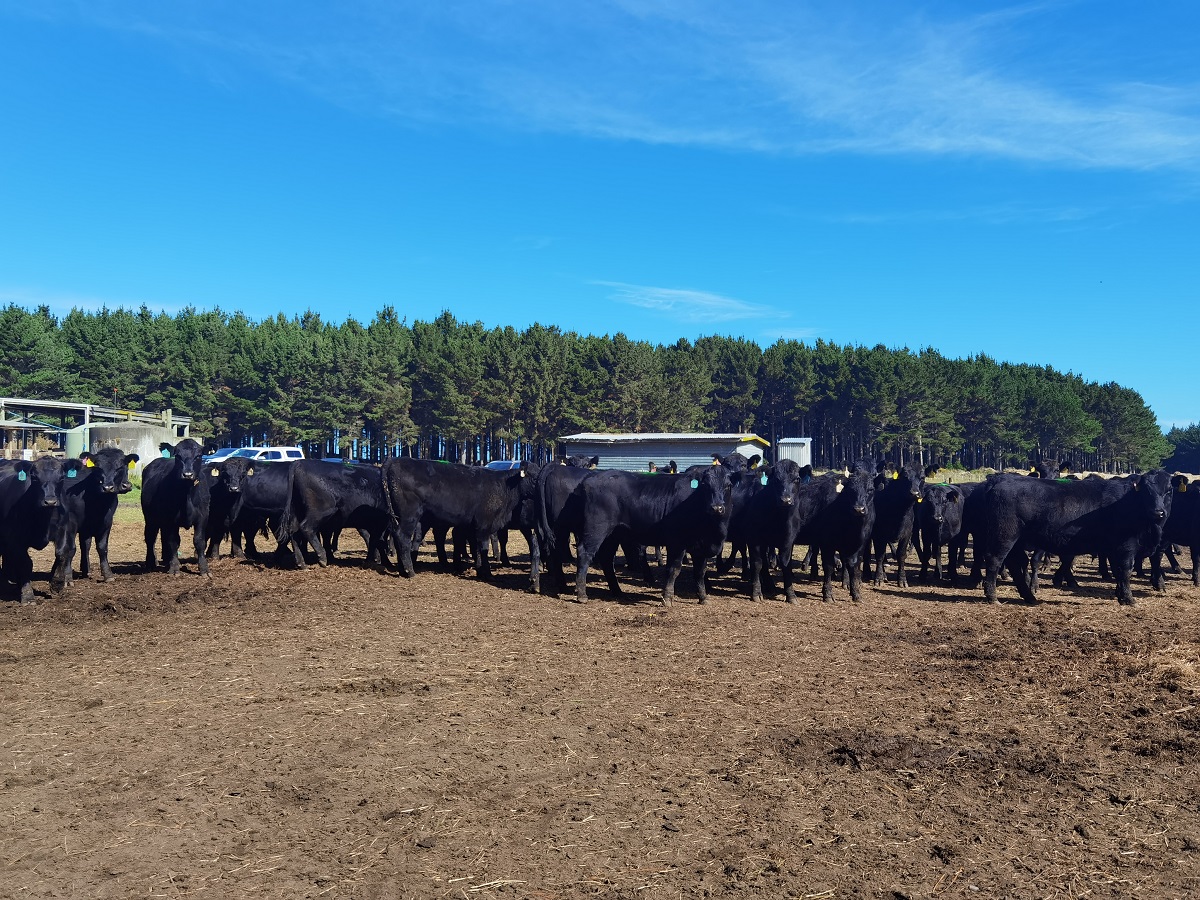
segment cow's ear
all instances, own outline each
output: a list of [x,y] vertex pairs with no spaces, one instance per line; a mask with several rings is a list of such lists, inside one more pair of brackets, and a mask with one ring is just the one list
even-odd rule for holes
[[947,491],[947,497],[950,501],[955,503],[959,502],[959,493],[956,491]]
[[85,468],[92,468],[95,464],[93,459],[89,456],[87,457],[80,457],[84,460],[83,464]]
[[174,453],[175,447],[167,442],[164,442],[159,445],[160,452],[163,458],[171,458]]
[[87,451],[84,451],[79,454],[78,459],[83,462],[85,466],[92,457],[91,453]]
[[589,462],[588,468],[596,468],[598,465],[600,457],[598,455],[592,457]]
[[760,454],[756,454],[750,458],[749,463],[749,467],[752,469],[756,468],[760,465],[762,458]]
[[140,458],[138,454],[133,453],[125,455],[125,463],[127,467],[131,466],[139,462]]

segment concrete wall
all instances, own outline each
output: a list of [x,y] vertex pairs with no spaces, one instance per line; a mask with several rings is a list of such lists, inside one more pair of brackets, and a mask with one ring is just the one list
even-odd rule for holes
[[181,438],[175,436],[174,429],[163,427],[132,423],[115,423],[113,424],[94,424],[90,426],[90,450],[94,452],[107,447],[117,447],[126,453],[135,453],[139,455],[139,460],[134,470],[134,474],[140,476],[142,469],[152,460],[161,456],[159,445],[164,442],[176,445]]

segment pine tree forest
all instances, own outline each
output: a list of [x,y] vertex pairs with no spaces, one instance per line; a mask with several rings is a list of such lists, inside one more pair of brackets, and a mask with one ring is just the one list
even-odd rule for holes
[[708,336],[661,345],[617,335],[583,335],[536,323],[523,330],[458,321],[450,312],[411,324],[392,307],[383,308],[365,325],[352,318],[335,325],[313,312],[254,321],[239,313],[187,309],[175,315],[138,310],[73,311],[59,320],[46,306],[33,311],[12,304],[0,310],[0,395],[94,403],[149,410],[169,408],[195,419],[194,433],[211,447],[269,443],[301,445],[320,457],[350,446],[357,457],[377,460],[396,454],[474,461],[501,458],[548,459],[561,436],[582,431],[639,432],[754,432],[765,438],[811,437],[814,465],[827,468],[869,455],[973,468],[1024,465],[1033,459],[1066,460],[1077,470],[1126,471],[1157,466],[1174,450],[1139,393],[1115,383],[1095,383],[1048,366],[1001,363],[985,355],[953,360],[935,351],[780,340],[764,348],[745,338]]

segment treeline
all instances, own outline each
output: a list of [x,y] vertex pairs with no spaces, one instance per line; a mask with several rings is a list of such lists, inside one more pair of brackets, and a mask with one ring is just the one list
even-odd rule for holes
[[71,400],[154,410],[168,407],[197,419],[196,431],[210,444],[299,443],[324,456],[356,439],[359,456],[376,459],[396,453],[465,460],[549,456],[560,436],[580,431],[755,432],[766,438],[811,436],[815,465],[830,466],[871,454],[973,467],[1023,465],[1033,458],[1067,459],[1079,469],[1122,470],[1157,466],[1172,450],[1139,393],[1114,383],[1100,384],[1045,366],[1003,364],[984,355],[952,360],[936,352],[780,340],[765,348],[743,338],[712,336],[662,345],[616,336],[583,335],[537,324],[523,330],[462,322],[446,311],[432,322],[408,322],[387,306],[365,325],[352,318],[335,325],[313,312],[254,321],[241,314],[189,309],[174,315],[140,310],[73,311],[60,320],[44,307],[33,312],[12,304],[0,312],[0,392],[10,396]]

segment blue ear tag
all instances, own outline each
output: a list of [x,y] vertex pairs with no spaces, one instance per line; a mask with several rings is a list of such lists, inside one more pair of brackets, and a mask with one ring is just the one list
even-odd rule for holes
[[768,482],[768,477],[765,473],[760,476],[760,483],[765,486]]
[[24,471],[19,471],[17,477],[19,481],[23,482],[27,480],[27,473]]
[[164,458],[171,458],[171,452],[167,449],[163,449],[161,452],[161,456]]
[[698,488],[700,482],[696,479],[692,479],[690,482],[690,488],[694,489]]
[[68,470],[67,475],[68,478],[73,478],[77,477],[77,471],[74,467]]

